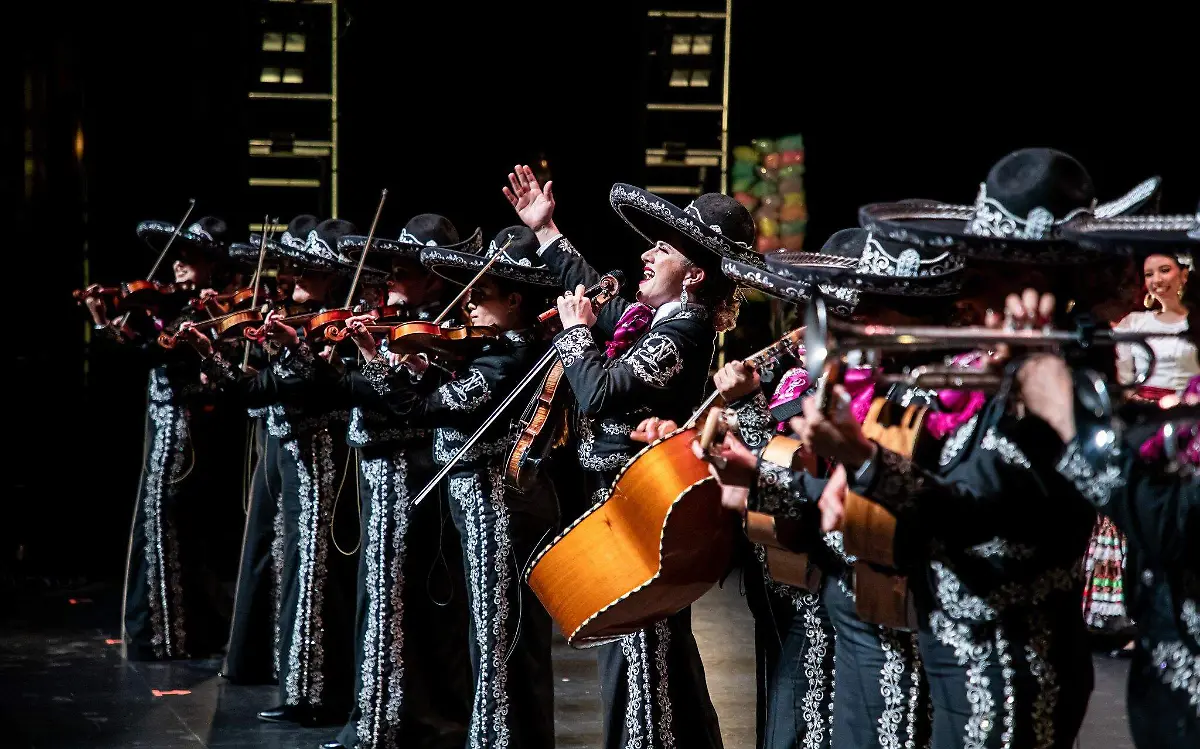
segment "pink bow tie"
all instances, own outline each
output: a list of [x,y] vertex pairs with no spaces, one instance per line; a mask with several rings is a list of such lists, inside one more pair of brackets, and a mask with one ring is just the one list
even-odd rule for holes
[[606,357],[610,359],[615,358],[632,345],[653,320],[654,310],[647,305],[639,302],[634,302],[628,306],[616,325],[613,339],[606,344]]

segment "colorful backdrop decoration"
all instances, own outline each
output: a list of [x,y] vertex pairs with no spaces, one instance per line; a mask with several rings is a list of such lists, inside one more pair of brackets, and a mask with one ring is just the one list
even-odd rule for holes
[[739,146],[734,149],[733,179],[732,186],[734,197],[753,213],[758,233],[757,250],[764,254],[783,250],[798,251],[803,247],[808,217],[803,181],[804,165],[804,149],[802,135],[797,134],[775,139],[754,139],[749,146]]

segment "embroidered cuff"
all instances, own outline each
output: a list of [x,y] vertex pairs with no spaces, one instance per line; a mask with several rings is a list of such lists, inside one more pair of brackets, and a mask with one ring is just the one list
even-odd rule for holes
[[285,349],[279,360],[280,365],[292,375],[306,379],[312,376],[316,359],[308,343],[302,340],[296,346]]
[[753,396],[744,397],[736,400],[731,406],[737,417],[739,432],[743,441],[752,450],[763,447],[769,442],[775,422],[771,414],[765,397],[761,391],[755,391]]
[[803,491],[797,472],[769,461],[760,459],[758,469],[757,481],[748,498],[748,509],[775,516],[794,518],[799,517],[804,505],[810,501]]
[[210,384],[215,385],[236,380],[238,376],[232,364],[225,360],[220,353],[214,353],[213,356],[201,360],[201,370],[206,376]]
[[1058,473],[1070,482],[1083,497],[1097,507],[1102,507],[1108,504],[1113,493],[1125,484],[1119,466],[1107,463],[1097,468],[1084,455],[1078,440],[1071,440],[1056,466]]
[[898,454],[877,446],[876,454],[867,465],[863,482],[855,481],[854,491],[878,502],[896,514],[912,509],[915,504],[915,496],[924,489],[924,477],[911,461]]
[[[558,233],[549,240],[540,246],[536,253],[540,257],[544,252],[561,239],[563,244],[565,244],[570,247],[569,242],[565,239],[561,233]],[[574,248],[570,248],[573,252]]]
[[554,339],[553,344],[557,351],[564,367],[568,368],[581,360],[585,352],[597,349],[590,330],[587,326],[580,324],[564,330]]
[[362,375],[381,397],[391,392],[387,381],[390,371],[386,356],[377,356],[370,361],[364,364],[360,370]]

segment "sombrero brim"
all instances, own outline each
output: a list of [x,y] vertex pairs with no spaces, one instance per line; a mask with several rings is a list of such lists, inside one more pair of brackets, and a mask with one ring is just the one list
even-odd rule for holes
[[1082,247],[1091,251],[1126,257],[1159,253],[1192,252],[1200,249],[1200,215],[1172,215],[1168,216],[1121,216],[1106,218],[1087,216],[1067,223],[1063,228],[1063,234]]
[[[477,254],[447,249],[440,247],[425,247],[420,256],[421,263],[435,273],[452,282],[461,286],[468,284],[488,262],[489,258]],[[561,289],[562,285],[558,275],[545,266],[520,265],[501,259],[494,263],[485,274],[530,286],[548,289]]]
[[[269,239],[266,242],[267,257],[276,260],[287,260],[302,268],[320,272],[336,273],[342,275],[354,275],[358,268],[357,264],[320,257],[299,248]],[[367,280],[377,282],[385,280],[389,273],[370,266],[363,266],[362,277]],[[251,235],[249,246],[252,247],[253,261],[257,263],[259,235]]]
[[[169,222],[151,220],[140,222],[135,230],[137,234],[153,251],[160,252],[176,231],[176,225]],[[172,245],[172,250],[184,246],[216,255],[224,254],[226,246],[202,236],[183,230],[179,234]]]
[[610,203],[619,216],[632,228],[648,242],[666,241],[687,254],[691,251],[710,252],[721,258],[728,258],[763,268],[762,256],[751,248],[743,247],[733,242],[673,204],[637,187],[625,184],[616,184],[610,192]]
[[[461,251],[478,254],[482,246],[482,230],[478,227],[470,237],[453,245],[424,245],[376,237],[371,242],[370,254],[397,256],[418,260],[422,251],[429,247],[436,246],[443,250]],[[338,240],[338,250],[350,258],[357,259],[363,250],[367,239],[366,235],[348,235]]]
[[948,252],[945,264],[934,264],[930,271],[916,276],[899,276],[859,272],[859,258],[819,253],[781,252],[768,255],[766,261],[769,270],[779,276],[811,284],[832,284],[869,293],[887,295],[933,297],[956,296],[961,290],[966,276],[963,264]]
[[853,313],[857,303],[858,296],[856,290],[832,285],[819,284],[815,285],[781,276],[766,269],[727,258],[722,260],[721,268],[725,275],[740,285],[757,290],[769,296],[791,303],[806,304],[816,294],[824,299],[828,310],[833,314],[843,317],[850,317]]
[[[1097,254],[1081,247],[1059,231],[1053,236],[1042,239],[984,236],[969,233],[968,228],[976,213],[973,206],[947,204],[924,200],[906,200],[897,202],[868,204],[859,209],[859,225],[889,240],[920,243],[930,247],[951,250],[975,259],[1035,265],[1079,265],[1097,262],[1100,258]],[[1144,181],[1116,200],[1096,206],[1091,212],[1100,216],[1113,216],[1135,210],[1153,197],[1161,180],[1155,177]]]

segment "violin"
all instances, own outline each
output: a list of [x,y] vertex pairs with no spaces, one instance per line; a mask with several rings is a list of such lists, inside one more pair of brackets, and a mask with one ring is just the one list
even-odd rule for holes
[[115,287],[103,287],[75,290],[72,295],[77,301],[82,302],[89,298],[100,297],[111,298],[115,306],[126,308],[142,308],[158,306],[166,297],[195,291],[196,283],[176,283],[164,284],[156,281],[134,280],[122,283]]
[[[201,311],[211,307],[216,309],[223,314],[229,313],[240,307],[253,304],[255,300],[255,287],[246,287],[204,298],[198,298],[191,300],[189,304],[196,310]],[[260,295],[265,295],[266,289],[259,288]]]
[[[537,395],[530,401],[517,426],[519,436],[507,456],[504,480],[509,488],[522,493],[526,492],[532,487],[542,465],[552,450],[566,442],[568,432],[565,409],[561,408],[561,399],[556,396],[565,371],[560,357],[551,367],[543,379]],[[597,307],[601,307],[613,298],[619,290],[623,274],[615,270],[585,292]],[[545,323],[557,317],[557,307],[539,315],[539,321]]]

